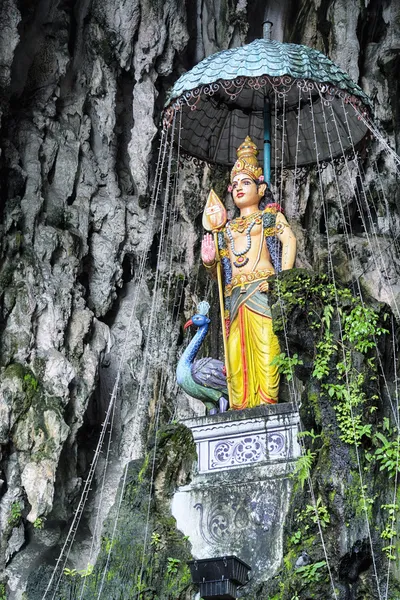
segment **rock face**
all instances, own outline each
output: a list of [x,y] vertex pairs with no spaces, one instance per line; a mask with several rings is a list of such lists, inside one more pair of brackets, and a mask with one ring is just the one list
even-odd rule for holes
[[[79,501],[93,459],[98,466],[67,569],[84,569],[97,553],[103,520],[112,506],[125,463],[143,457],[151,428],[181,415],[199,413],[199,406],[176,394],[174,367],[182,337],[180,329],[182,313],[190,316],[194,300],[209,296],[218,319],[215,293],[197,268],[204,190],[219,173],[189,163],[180,171],[166,229],[161,199],[154,205],[150,191],[157,174],[158,124],[167,89],[183,71],[211,53],[259,38],[266,3],[242,0],[183,2],[178,0],[74,1],[40,0],[34,3],[3,0],[0,7],[0,216],[0,305],[1,581],[8,585],[9,599],[23,600],[29,572],[41,564],[54,564]],[[400,201],[393,158],[374,142],[365,162],[365,193],[342,177],[348,226],[344,229],[335,184],[325,173],[329,219],[325,223],[315,178],[311,173],[293,203],[286,202],[287,212],[299,241],[298,266],[326,272],[328,259],[326,231],[330,233],[332,262],[344,283],[359,283],[374,299],[388,303],[398,318],[399,278],[398,234]],[[400,6],[393,0],[315,2],[303,0],[299,3],[271,3],[266,16],[276,15],[280,39],[308,44],[322,51],[360,83],[373,100],[376,121],[392,147],[399,149],[398,63]],[[106,437],[103,456],[95,452],[110,399],[114,403],[112,436]],[[220,341],[215,331],[208,342],[211,354],[218,354]],[[351,555],[355,546],[343,540],[341,556]]]

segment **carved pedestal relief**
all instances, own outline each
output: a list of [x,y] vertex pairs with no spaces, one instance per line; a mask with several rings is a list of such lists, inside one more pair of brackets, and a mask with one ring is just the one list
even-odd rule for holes
[[272,576],[278,567],[282,557],[282,529],[287,510],[292,482],[290,477],[300,450],[297,440],[299,417],[291,404],[284,404],[243,411],[234,411],[219,415],[194,419],[184,422],[192,431],[197,447],[198,461],[191,484],[179,489],[173,499],[172,509],[179,529],[189,536],[194,558],[202,558],[234,554],[252,566],[252,577],[255,582],[259,574]]

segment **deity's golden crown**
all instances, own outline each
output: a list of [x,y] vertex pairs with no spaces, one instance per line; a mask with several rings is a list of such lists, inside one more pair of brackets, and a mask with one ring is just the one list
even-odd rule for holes
[[230,182],[232,183],[234,177],[239,173],[245,173],[254,180],[258,180],[263,173],[262,169],[259,165],[257,158],[258,153],[259,153],[256,145],[248,135],[244,141],[237,150],[237,156],[238,158],[231,172]]

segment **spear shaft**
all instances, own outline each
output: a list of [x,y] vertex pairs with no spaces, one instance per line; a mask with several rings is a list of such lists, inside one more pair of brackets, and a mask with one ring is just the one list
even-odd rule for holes
[[225,323],[225,314],[224,299],[222,278],[221,261],[219,253],[218,242],[218,232],[214,230],[213,234],[216,253],[216,260],[217,278],[219,297],[223,342],[226,374],[226,378],[229,400],[231,400],[231,384],[229,366],[227,335]]

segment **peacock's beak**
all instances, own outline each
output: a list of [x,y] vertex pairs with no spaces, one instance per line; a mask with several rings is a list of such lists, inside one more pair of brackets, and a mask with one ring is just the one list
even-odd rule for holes
[[186,322],[184,326],[184,330],[186,330],[189,326],[193,325],[193,322],[191,318],[190,320]]

